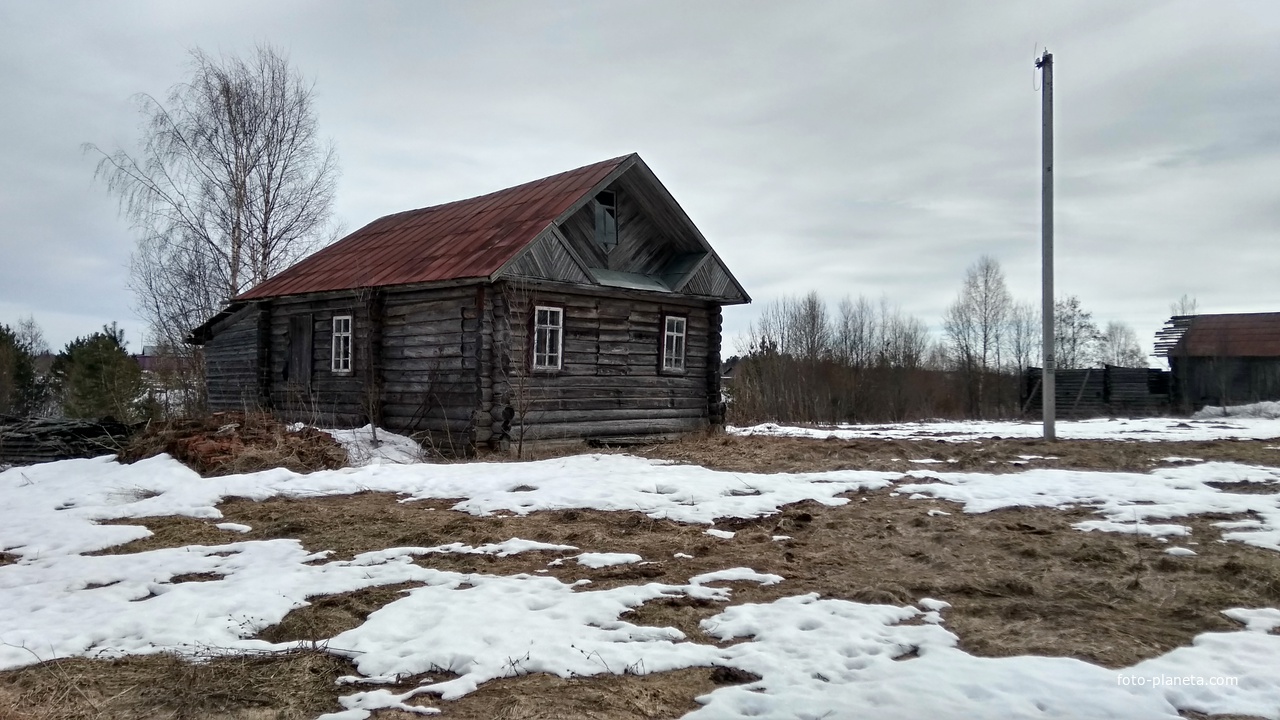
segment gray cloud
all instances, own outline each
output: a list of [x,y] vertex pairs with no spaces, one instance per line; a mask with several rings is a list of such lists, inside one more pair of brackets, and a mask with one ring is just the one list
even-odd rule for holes
[[[1275,310],[1280,304],[1275,177],[1280,151],[1279,7],[1267,2],[989,3],[698,3],[668,2],[302,3],[7,3],[0,6],[0,158],[0,310],[2,323],[32,312],[59,344],[115,318],[140,337],[125,284],[131,236],[78,145],[128,146],[137,135],[131,93],[162,94],[182,77],[188,48],[237,53],[262,40],[277,44],[316,82],[321,127],[338,145],[344,169],[335,210],[350,230],[384,214],[466,197],[635,150],[644,156],[758,301],[815,289],[833,301],[846,294],[888,298],[933,326],[956,292],[965,267],[985,252],[1002,262],[1015,295],[1032,301],[1039,293],[1039,99],[1032,86],[1034,49],[1047,43],[1057,57],[1058,288],[1078,295],[1100,320],[1125,320],[1148,339],[1181,293],[1197,295],[1204,311]],[[742,332],[756,311],[746,307],[726,314],[727,333]]]

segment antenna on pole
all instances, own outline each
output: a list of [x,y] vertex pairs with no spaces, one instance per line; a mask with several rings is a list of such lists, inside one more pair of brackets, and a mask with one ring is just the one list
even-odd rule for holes
[[1041,384],[1044,436],[1045,441],[1056,441],[1055,419],[1056,415],[1055,373],[1054,284],[1053,247],[1054,243],[1053,176],[1053,56],[1047,49],[1034,65],[1042,70],[1042,367],[1042,380]]

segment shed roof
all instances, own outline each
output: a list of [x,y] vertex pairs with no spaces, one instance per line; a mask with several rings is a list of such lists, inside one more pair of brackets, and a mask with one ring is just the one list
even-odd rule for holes
[[1271,313],[1224,314],[1177,316],[1171,318],[1157,336],[1157,353],[1169,357],[1280,357],[1280,312]]
[[307,293],[489,277],[531,243],[538,235],[618,169],[639,156],[631,154],[586,166],[482,196],[382,217],[236,297],[238,301]]

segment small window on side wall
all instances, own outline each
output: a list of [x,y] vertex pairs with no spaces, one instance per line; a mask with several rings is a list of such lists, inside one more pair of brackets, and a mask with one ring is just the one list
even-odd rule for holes
[[607,254],[618,244],[617,198],[615,191],[602,191],[595,197],[595,229],[596,241]]
[[562,369],[563,328],[563,309],[558,307],[536,306],[535,311],[533,334],[533,369],[545,371]]
[[685,367],[687,319],[679,316],[664,316],[664,331],[662,337],[662,369],[666,372],[683,372]]
[[352,317],[348,315],[333,316],[332,323],[332,341],[331,370],[336,373],[349,373],[352,369]]

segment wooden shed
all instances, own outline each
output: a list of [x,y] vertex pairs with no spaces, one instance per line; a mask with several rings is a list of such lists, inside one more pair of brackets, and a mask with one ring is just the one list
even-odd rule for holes
[[1222,406],[1280,400],[1280,313],[1246,313],[1242,314],[1213,314],[1172,317],[1156,336],[1156,353],[1167,358],[1172,372],[1175,406],[1185,410],[1195,410],[1207,405]]
[[723,423],[720,383],[721,308],[750,298],[690,219],[638,155],[631,154],[474,198],[382,217],[241,295],[193,333],[189,341],[203,346],[211,410],[267,409],[284,418],[334,426],[358,426],[371,422],[396,431],[418,433],[445,452],[456,453],[526,441],[651,438],[698,430]]

